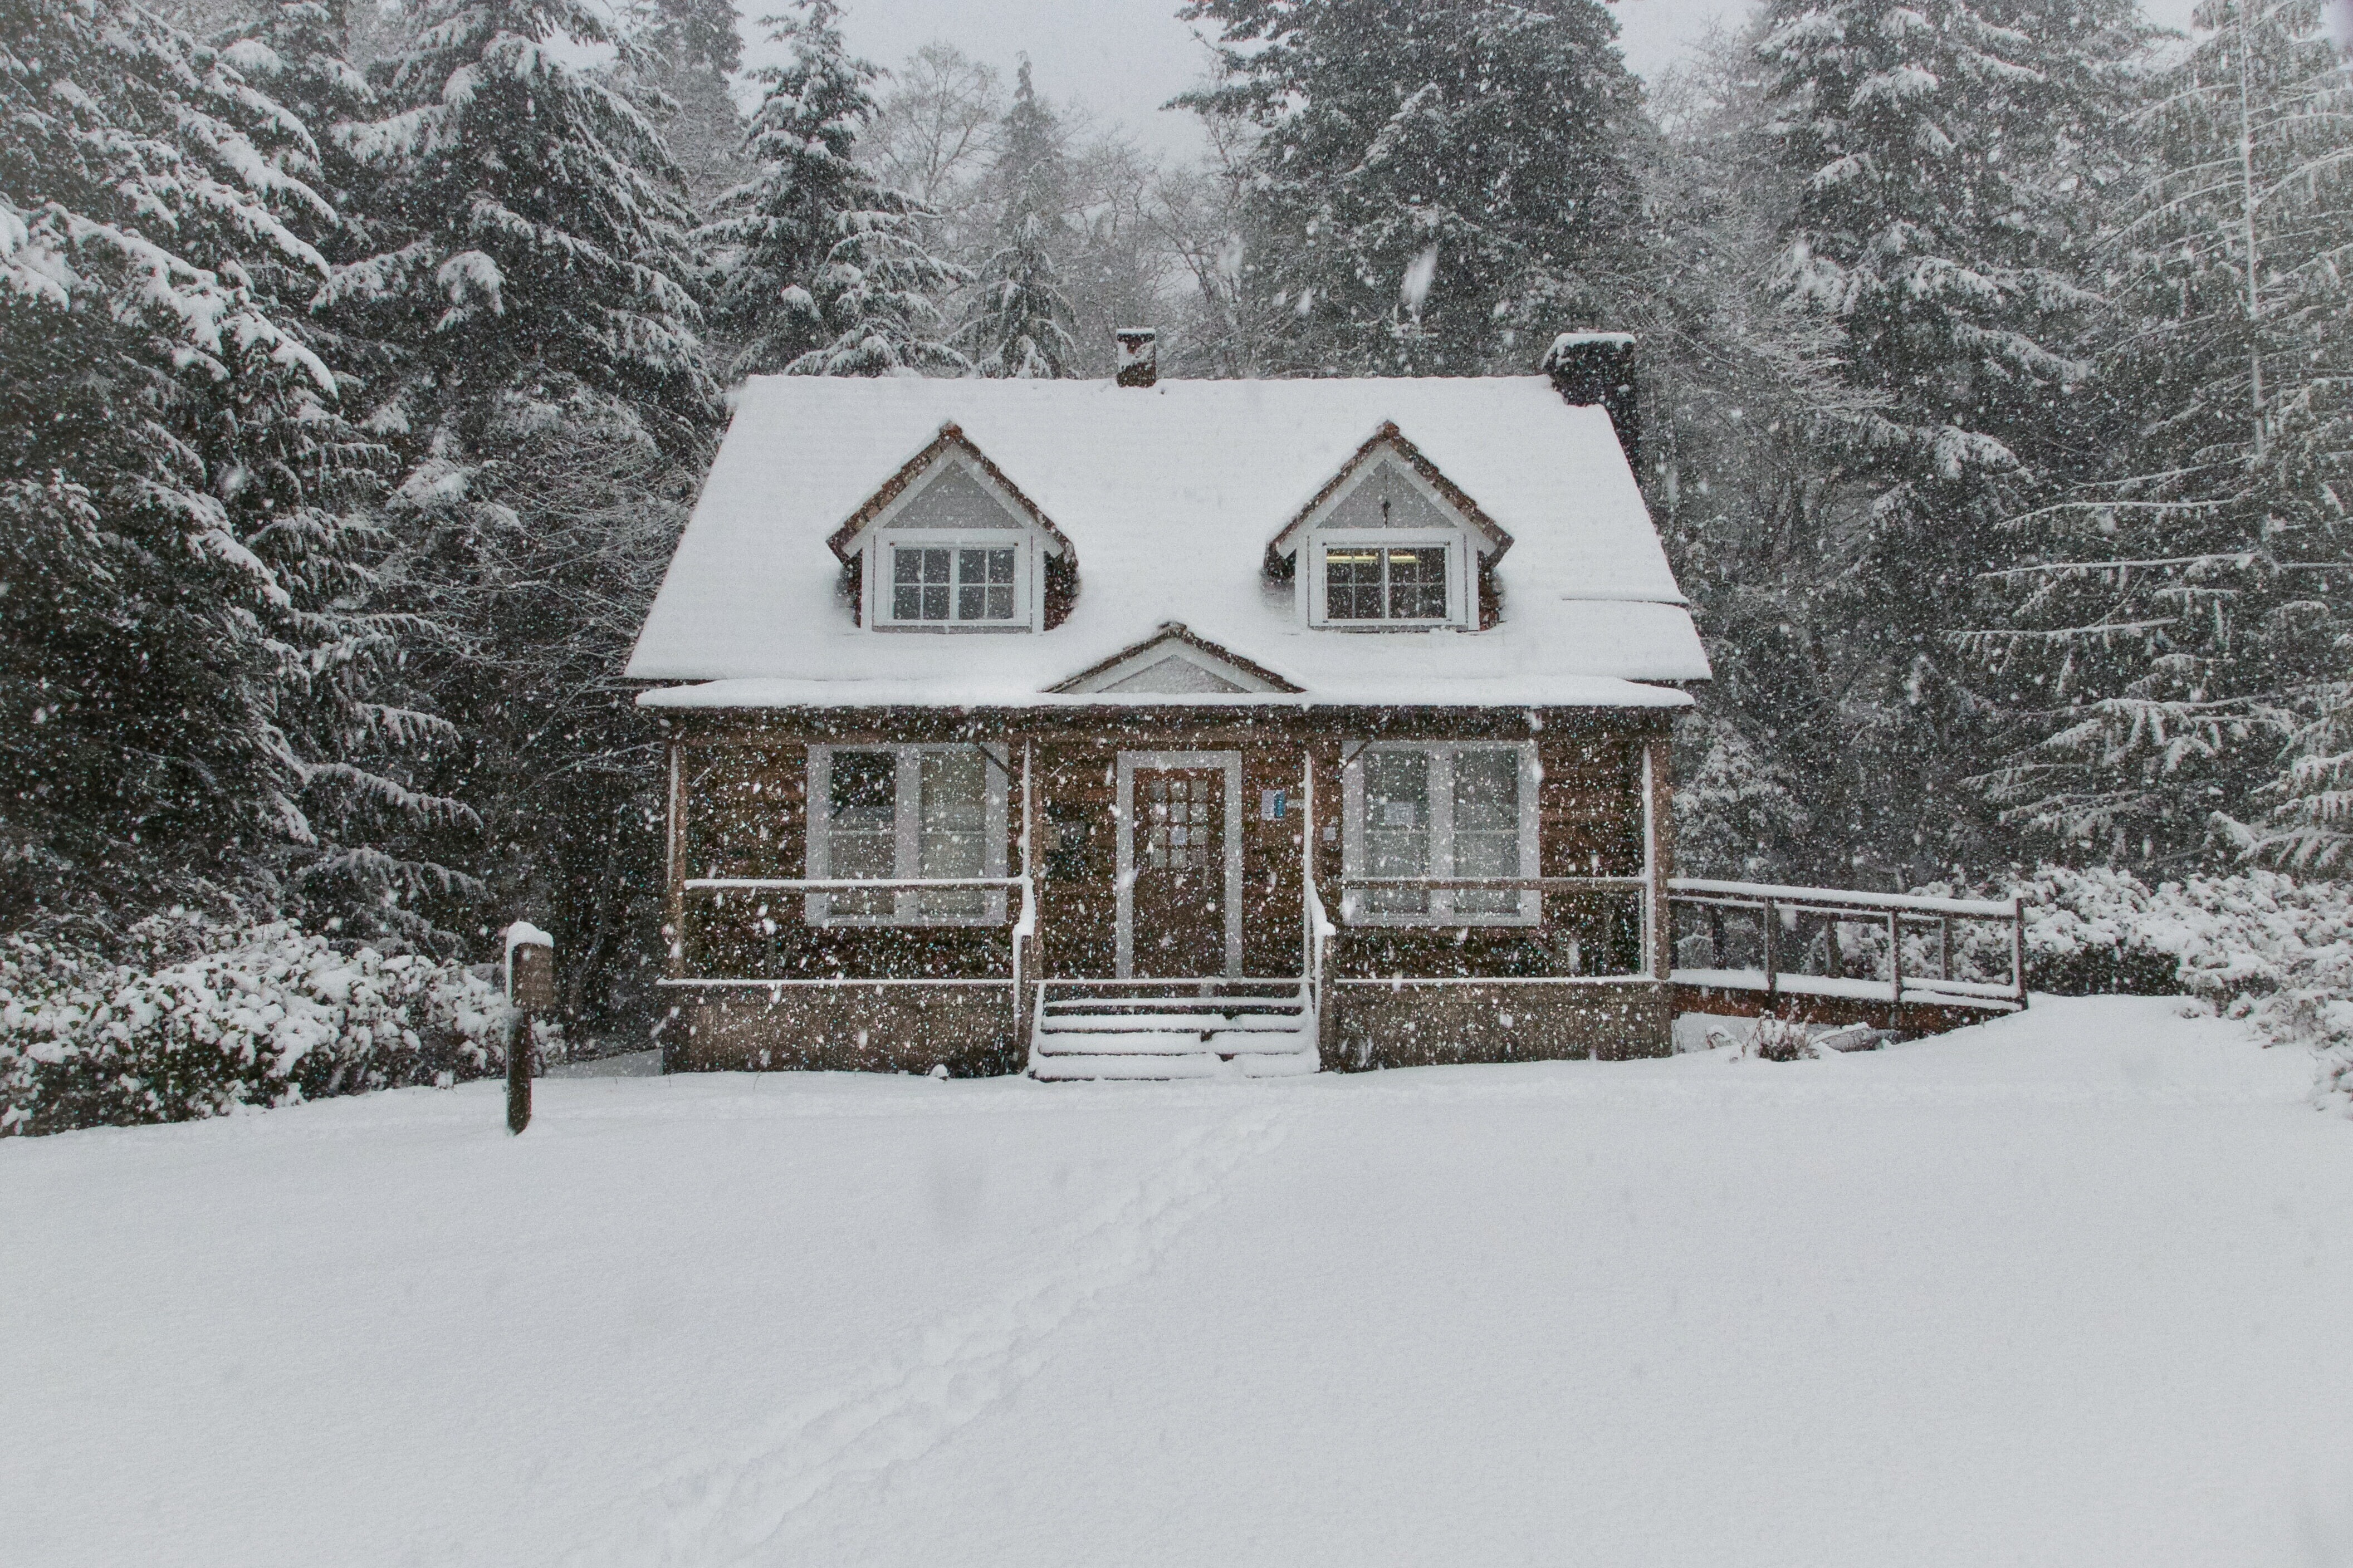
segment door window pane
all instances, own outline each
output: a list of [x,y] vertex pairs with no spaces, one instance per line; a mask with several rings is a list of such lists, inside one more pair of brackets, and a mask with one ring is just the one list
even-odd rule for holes
[[[887,879],[894,876],[897,759],[891,752],[838,750],[831,755],[828,821],[829,876],[841,879]],[[829,903],[834,916],[889,916],[892,911],[892,895],[886,892],[836,894]]]
[[1221,779],[1158,775],[1142,780],[1145,866],[1153,869],[1190,870],[1208,868],[1219,847],[1212,816],[1212,791],[1223,788]]
[[[1452,758],[1452,877],[1519,877],[1519,756],[1514,752],[1496,749],[1457,752]],[[1510,890],[1457,889],[1453,897],[1454,910],[1461,914],[1512,914],[1519,909],[1519,893]]]
[[[919,824],[917,876],[925,879],[977,877],[986,874],[987,763],[977,748],[924,751],[919,758]],[[912,901],[917,913],[931,917],[977,917],[986,911],[987,895],[984,890],[920,891]]]
[[[1366,757],[1365,809],[1365,875],[1376,878],[1430,875],[1430,824],[1429,787],[1429,756],[1422,752],[1373,752]],[[1406,888],[1374,888],[1366,889],[1366,908],[1371,911],[1391,913],[1426,913],[1431,907],[1428,889]]]

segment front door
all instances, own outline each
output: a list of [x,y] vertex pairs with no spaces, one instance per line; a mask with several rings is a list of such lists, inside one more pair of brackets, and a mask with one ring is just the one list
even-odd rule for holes
[[1134,819],[1132,972],[1136,978],[1191,978],[1221,975],[1225,970],[1225,773],[1223,768],[1138,769],[1134,779]]

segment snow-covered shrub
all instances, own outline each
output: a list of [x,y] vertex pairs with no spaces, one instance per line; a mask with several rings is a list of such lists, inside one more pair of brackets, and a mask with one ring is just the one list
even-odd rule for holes
[[[2250,1020],[2269,1040],[2310,1045],[2325,1052],[2324,1090],[2353,1106],[2353,883],[2295,879],[2268,870],[2145,884],[2123,869],[2044,867],[2003,887],[1962,892],[2023,899],[2029,981],[2035,989],[2062,994],[2109,992],[2181,993],[2203,999],[2222,1016]],[[1960,941],[1989,946],[2000,934],[1989,929],[1963,931]],[[1971,955],[1979,967],[1994,962],[1990,952]]]
[[1768,1015],[1758,1018],[1752,1030],[1745,1053],[1767,1061],[1782,1062],[1813,1059],[1820,1056],[1812,1041],[1812,1032],[1803,1024]]
[[[224,930],[160,918],[134,929],[131,952],[110,959],[17,935],[0,937],[0,1133],[40,1133],[88,1126],[180,1121],[378,1088],[451,1080],[502,1071],[509,1008],[489,971],[361,948],[348,952],[290,922]],[[551,1026],[537,1033],[542,1055],[561,1054],[561,1035]]]

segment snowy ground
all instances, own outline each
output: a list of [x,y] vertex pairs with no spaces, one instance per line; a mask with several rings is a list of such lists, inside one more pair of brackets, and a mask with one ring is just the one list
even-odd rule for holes
[[808,1078],[565,1079],[539,1086],[540,1119],[521,1141],[501,1131],[499,1086],[403,1091],[215,1122],[0,1143],[0,1511],[9,1561],[42,1564],[2282,1564],[2353,1561],[2353,1126],[2306,1106],[2311,1061],[2154,1000],[2040,1003],[2027,1016],[1883,1053],[1778,1066],[1706,1053],[1661,1062],[1459,1068],[1182,1088]]

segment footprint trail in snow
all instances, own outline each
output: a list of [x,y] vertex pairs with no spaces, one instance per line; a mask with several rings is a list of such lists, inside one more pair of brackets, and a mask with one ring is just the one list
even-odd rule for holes
[[1213,1203],[1230,1172],[1281,1142],[1287,1119],[1281,1108],[1259,1107],[1181,1139],[1176,1154],[1100,1210],[1060,1266],[928,1326],[913,1347],[878,1361],[834,1390],[797,1401],[741,1452],[679,1466],[640,1493],[619,1525],[566,1560],[570,1568],[662,1564],[671,1568],[762,1562],[770,1556],[798,1510],[839,1481],[877,1474],[919,1458],[1039,1371],[1054,1332],[1102,1294],[1145,1275],[1180,1233]]

